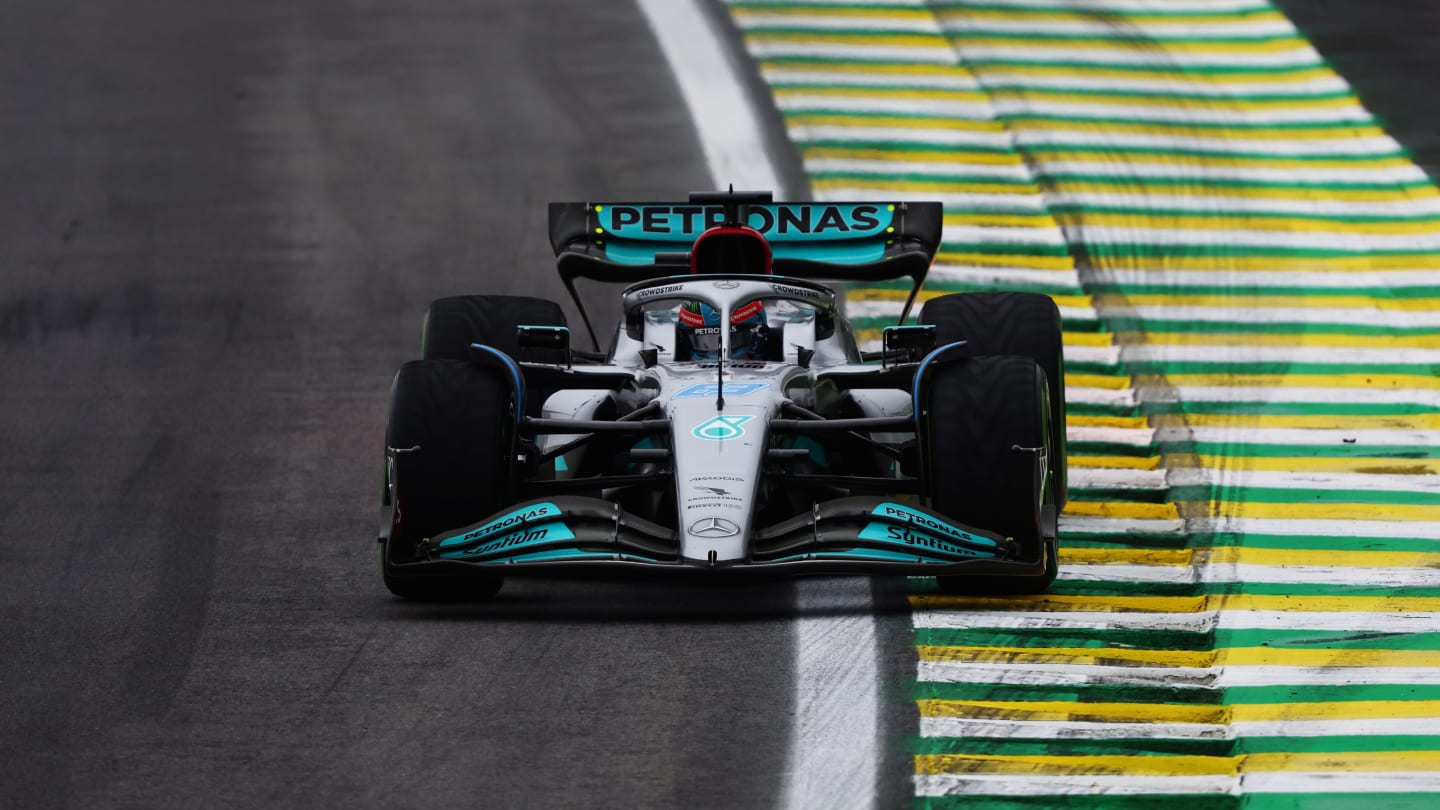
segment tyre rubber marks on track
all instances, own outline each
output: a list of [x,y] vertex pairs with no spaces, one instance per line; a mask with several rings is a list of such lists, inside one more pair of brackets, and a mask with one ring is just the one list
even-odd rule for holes
[[[1434,384],[1440,331],[1440,194],[1279,12],[1258,0],[984,0],[980,2],[731,2],[731,11],[774,94],[819,198],[925,197],[947,202],[945,243],[927,292],[1004,287],[1055,294],[1066,318],[1072,483],[1060,580],[1050,598],[987,600],[914,593],[923,737],[918,741],[916,793],[935,805],[1038,806],[1063,793],[1067,807],[1215,807],[1220,800],[1270,807],[1374,805],[1428,807],[1439,801],[1440,591],[1432,574],[1440,545],[1440,389]],[[870,331],[898,312],[900,291],[883,288],[858,295],[849,308]]]

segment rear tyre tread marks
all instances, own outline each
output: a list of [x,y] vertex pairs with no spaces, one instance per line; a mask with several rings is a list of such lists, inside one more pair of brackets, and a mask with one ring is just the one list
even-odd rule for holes
[[440,532],[477,522],[501,508],[509,477],[504,468],[509,449],[511,414],[511,390],[499,369],[477,363],[446,359],[407,362],[397,373],[393,386],[386,435],[386,446],[403,450],[418,447],[419,451],[396,454],[396,515],[389,540],[382,545],[382,571],[387,588],[400,597],[427,600],[483,599],[495,595],[503,581],[500,576],[467,570],[400,570],[393,564],[411,559],[420,540]]
[[[933,449],[928,472],[937,483],[932,503],[936,510],[963,523],[996,531],[1019,542],[1023,555],[1030,558],[1042,552],[1041,515],[1034,497],[1034,459],[1030,454],[1014,451],[1014,446],[1037,447],[1046,445],[1047,407],[1045,372],[1031,358],[1013,355],[995,355],[946,361],[933,370],[927,387],[926,418],[927,446]],[[1037,577],[937,576],[940,590],[957,593],[1037,593],[1046,590],[1056,574],[1054,543],[1044,543],[1047,573]]]
[[1056,484],[1054,494],[1057,509],[1064,509],[1068,486],[1065,417],[1066,410],[1062,328],[1059,310],[1053,299],[1043,294],[1022,292],[975,292],[940,296],[925,303],[919,317],[920,323],[936,325],[937,346],[964,340],[966,344],[954,351],[962,356],[1011,355],[1030,356],[1044,371],[1048,382],[1051,432],[1051,462]]

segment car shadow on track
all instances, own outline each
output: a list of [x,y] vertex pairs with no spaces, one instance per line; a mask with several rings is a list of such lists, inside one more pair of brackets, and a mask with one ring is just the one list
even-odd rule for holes
[[715,584],[519,579],[507,582],[499,595],[487,601],[426,603],[387,600],[382,609],[390,617],[436,621],[488,621],[593,623],[642,622],[670,624],[760,622],[806,618],[909,615],[909,604],[903,599],[904,578],[875,578],[870,588],[859,578],[807,579],[803,613],[795,580],[745,584]]

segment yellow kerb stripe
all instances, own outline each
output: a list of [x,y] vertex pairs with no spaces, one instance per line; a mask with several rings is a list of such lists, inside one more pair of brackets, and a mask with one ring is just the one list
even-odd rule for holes
[[980,773],[1110,775],[1137,776],[1235,776],[1248,772],[1407,772],[1440,770],[1440,751],[1403,751],[1312,753],[1271,753],[1240,755],[1234,757],[1117,755],[1068,756],[1043,755],[1016,755],[1012,756],[952,754],[918,755],[915,762],[917,775]]
[[[801,148],[801,155],[807,159],[837,159],[933,163],[942,162],[962,164],[1023,166],[1024,160],[1015,152],[1005,152],[968,150],[961,148],[942,151],[918,151],[911,152],[883,149],[827,147]],[[947,221],[950,216],[966,216],[965,212],[947,214]]]
[[872,32],[842,32],[811,30],[796,31],[776,31],[760,33],[747,32],[742,35],[749,46],[782,43],[794,43],[810,45],[824,44],[862,46],[866,45],[905,48],[951,48],[949,39],[939,34]]
[[1123,269],[1153,272],[1157,274],[1189,270],[1234,272],[1242,274],[1247,271],[1274,272],[1362,272],[1385,271],[1429,271],[1440,269],[1440,252],[1344,257],[1304,257],[1282,258],[1239,255],[1208,257],[1161,256],[1157,257],[1127,256],[1103,256],[1092,259],[1097,266],[1107,269]]
[[1427,414],[1370,416],[1360,415],[1279,415],[1251,414],[1162,414],[1152,417],[1154,427],[1218,427],[1292,429],[1407,430],[1440,430],[1440,412]]
[[1086,132],[1167,135],[1191,138],[1208,137],[1224,140],[1346,140],[1358,138],[1380,138],[1388,136],[1381,127],[1370,125],[1356,125],[1295,129],[1272,127],[1202,130],[1182,124],[1140,123],[1126,123],[1106,121],[1027,120],[1024,127],[1028,130],[1052,130]]
[[1293,387],[1350,388],[1380,390],[1432,390],[1440,388],[1440,378],[1418,374],[1288,374],[1284,375],[1268,374],[1249,375],[1245,374],[1224,375],[1220,374],[1175,374],[1166,376],[1136,375],[1137,384],[1161,386],[1240,387]]
[[844,98],[868,98],[899,99],[915,101],[962,102],[978,104],[987,104],[990,98],[986,94],[974,91],[920,88],[906,89],[842,86],[829,87],[801,88],[774,88],[773,93],[778,100],[797,97]]
[[1107,469],[1118,469],[1157,470],[1160,466],[1160,457],[1147,457],[1088,455],[1070,455],[1067,460],[1068,465],[1072,467]]
[[848,18],[868,20],[889,19],[915,21],[934,20],[934,15],[927,9],[911,9],[894,7],[876,8],[828,6],[822,8],[788,7],[780,6],[760,8],[750,7],[738,7],[730,9],[733,15],[742,20],[755,17],[791,17],[803,19],[826,18]]
[[1068,103],[1084,103],[1104,105],[1141,106],[1158,108],[1242,111],[1263,111],[1313,109],[1361,109],[1358,100],[1352,96],[1270,100],[1212,97],[1189,98],[1133,93],[1100,94],[1079,90],[1067,92],[1019,89],[997,89],[992,92],[992,97],[1037,102]]
[[1390,718],[1440,717],[1440,701],[1426,700],[1402,701],[1344,701],[1268,704],[1242,704],[1225,706],[1185,704],[1121,703],[1079,703],[1067,701],[992,701],[922,700],[917,702],[921,716],[998,719],[1028,721],[1228,724],[1234,722],[1256,722]]
[[1332,220],[1279,217],[1254,217],[1238,212],[1228,216],[1118,215],[1092,214],[1057,214],[1056,219],[1064,224],[1134,228],[1138,229],[1201,230],[1295,231],[1333,233],[1394,234],[1423,234],[1440,233],[1440,221],[1341,222]]
[[1222,610],[1305,612],[1367,612],[1389,614],[1416,612],[1440,612],[1440,597],[1315,596],[1293,595],[1249,595],[1219,594],[1199,596],[1048,595],[1025,597],[974,597],[938,595],[913,595],[908,598],[915,609],[1025,611],[1155,613],[1194,613]]
[[1238,72],[1219,74],[1208,74],[1188,72],[1167,68],[1149,68],[1119,69],[1105,65],[1024,65],[1010,64],[1002,66],[981,66],[976,72],[986,75],[992,81],[999,81],[1002,76],[1071,77],[1128,79],[1145,79],[1172,84],[1178,81],[1194,84],[1213,85],[1299,83],[1334,79],[1336,74],[1326,68],[1300,67],[1272,72]]
[[1346,521],[1351,520],[1403,522],[1440,522],[1440,506],[1407,504],[1341,503],[1278,503],[1227,501],[1197,501],[1178,504],[1180,511],[1188,518],[1207,517]]
[[943,76],[966,79],[974,79],[973,73],[963,66],[925,63],[881,63],[866,61],[855,62],[794,60],[779,61],[768,59],[760,59],[759,64],[764,72],[789,71],[832,73],[905,77],[922,76],[926,77]]
[[1075,516],[1092,516],[1122,519],[1173,520],[1180,518],[1175,505],[1170,503],[1117,502],[1085,502],[1072,500],[1065,505],[1064,514]]
[[1048,215],[976,214],[946,214],[943,218],[944,225],[951,226],[1029,228],[1057,229],[1058,225],[1054,219]]
[[997,133],[1004,132],[1004,127],[999,121],[948,117],[944,118],[920,118],[898,115],[857,116],[841,114],[803,112],[786,114],[785,119],[789,126],[826,126],[839,127],[933,129]]
[[1063,338],[1066,345],[1093,347],[1106,347],[1113,346],[1115,342],[1113,334],[1106,332],[1063,332]]
[[1181,567],[1191,565],[1195,553],[1189,549],[1100,548],[1070,548],[1062,545],[1059,549],[1059,559],[1062,564],[1081,564],[1088,565],[1121,564]]
[[1066,386],[1112,390],[1124,390],[1132,387],[1132,382],[1129,377],[1119,376],[1108,376],[1084,374],[1072,374],[1068,373],[1064,375]]
[[[1160,163],[1193,169],[1197,167],[1217,168],[1308,169],[1366,169],[1408,168],[1414,165],[1410,160],[1400,157],[1375,157],[1357,161],[1319,158],[1313,159],[1292,159],[1284,156],[1206,155],[1175,155],[1160,153],[1135,156],[1132,162],[1149,164]],[[1040,146],[1026,151],[1029,157],[1042,163],[1063,161],[1068,162],[1110,164],[1116,160],[1116,153],[1090,151],[1084,147],[1066,149],[1050,146]],[[1237,212],[1236,216],[1244,216]]]
[[868,189],[898,193],[918,193],[925,192],[965,194],[1020,195],[1030,196],[1038,194],[1039,190],[1035,184],[1025,181],[1016,181],[1012,183],[986,183],[947,181],[907,181],[888,179],[845,178],[834,180],[812,180],[812,188],[817,191],[829,191],[839,189]]
[[1150,420],[1146,417],[1138,417],[1102,415],[1067,414],[1066,421],[1067,425],[1075,427],[1098,427],[1132,429],[1144,429],[1150,427]]
[[1430,299],[1398,299],[1350,295],[1325,295],[1303,296],[1255,294],[1252,290],[1238,289],[1234,295],[1136,294],[1124,295],[1104,294],[1095,296],[1094,300],[1102,306],[1167,306],[1179,308],[1194,307],[1225,307],[1237,309],[1276,308],[1311,309],[1363,309],[1367,310],[1428,312],[1437,310],[1437,301]]
[[1194,466],[1214,469],[1294,472],[1298,470],[1321,473],[1348,473],[1427,476],[1440,474],[1440,459],[1370,458],[1278,457],[1224,456],[1184,454],[1174,454],[1166,457],[1166,467]]
[[[910,289],[869,289],[860,291],[860,294],[847,296],[849,300],[887,301],[904,301],[908,299],[910,293]],[[1082,294],[1074,295],[1055,295],[1049,296],[1061,307],[1083,308],[1092,306],[1093,302],[1090,296]],[[951,291],[930,289],[919,292],[918,300],[924,301],[951,294]]]
[[1429,335],[1357,335],[1306,331],[1302,333],[1283,334],[1158,332],[1136,333],[1122,333],[1122,342],[1149,345],[1250,346],[1318,347],[1405,349],[1440,349],[1440,333]]
[[1309,649],[1274,647],[1250,647],[1224,648],[1211,651],[1155,650],[1128,648],[1069,648],[982,646],[923,646],[916,647],[921,661],[939,663],[1055,664],[1095,666],[1207,668],[1221,666],[1322,667],[1373,667],[1440,668],[1440,651],[1433,650],[1347,649]]
[[[1109,333],[1066,332],[1061,335],[1065,346],[1085,347],[1107,347],[1113,345],[1113,339]],[[879,341],[882,337],[882,328],[863,328],[856,330],[857,341],[873,340]],[[851,295],[848,300],[865,300],[862,295]],[[1072,420],[1076,417],[1070,417],[1069,424],[1078,424]]]
[[[1315,189],[1299,186],[1244,187],[1230,186],[1226,187],[1197,184],[1193,180],[1177,179],[1171,184],[1150,186],[1155,194],[1161,189],[1166,194],[1217,199],[1288,199],[1306,203],[1318,197],[1325,199],[1366,202],[1411,202],[1418,198],[1433,198],[1440,195],[1434,186],[1395,187],[1390,189],[1370,190],[1347,189],[1338,187],[1326,188],[1318,194]],[[1133,190],[1133,179],[1118,177],[1111,182],[1074,181],[1056,177],[1048,182],[1057,190],[1072,193],[1113,194],[1119,189]]]
[[[1201,54],[1236,54],[1275,53],[1303,50],[1313,52],[1308,42],[1298,38],[1279,38],[1266,41],[1233,42],[1197,40],[1183,41],[1159,41],[1104,37],[1082,38],[1068,38],[1057,44],[1057,40],[1025,37],[998,37],[981,33],[973,34],[951,31],[951,35],[955,41],[967,47],[1000,47],[1010,49],[1028,48],[1052,52],[1061,47],[1068,50],[1131,51],[1141,49],[1166,53]],[[854,38],[862,41],[867,38],[863,36]],[[836,42],[847,41],[836,38]]]
[[1146,565],[1176,567],[1207,564],[1235,564],[1298,567],[1314,566],[1318,567],[1405,568],[1440,567],[1440,553],[1281,549],[1234,547],[1206,547],[1194,549],[1078,548],[1069,548],[1062,546],[1059,550],[1061,564],[1092,565]]
[[[1250,14],[1238,14],[1221,12],[1156,14],[1116,12],[1113,17],[1126,26],[1174,26],[1184,29],[1198,24],[1209,25],[1234,24],[1242,34],[1246,23],[1258,22],[1283,22],[1287,19],[1277,11],[1267,11]],[[1061,11],[1049,9],[980,9],[974,8],[952,9],[941,8],[935,15],[946,21],[969,21],[1074,22],[1093,23],[1097,17],[1093,12],[1079,11]]]
[[1071,272],[1075,270],[1074,259],[1070,256],[1053,256],[946,252],[942,249],[936,256],[936,267],[948,265],[982,269],[989,266],[1000,267],[1020,267],[1028,269]]

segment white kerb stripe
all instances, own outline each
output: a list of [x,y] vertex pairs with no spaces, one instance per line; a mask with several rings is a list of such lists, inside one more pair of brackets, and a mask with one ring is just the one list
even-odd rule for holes
[[[1244,737],[1301,737],[1407,735],[1430,736],[1440,721],[1440,717],[1331,719],[1236,722],[1227,724],[1162,722],[1043,721],[946,716],[921,718],[921,735],[927,737],[955,737],[1057,739],[1191,739],[1232,740]],[[1084,713],[1083,704],[1077,704],[1076,712]]]
[[1074,582],[1142,583],[1146,584],[1255,583],[1344,586],[1357,587],[1381,583],[1388,588],[1440,588],[1440,568],[1397,568],[1345,566],[1269,565],[1218,563],[1193,566],[1106,564],[1094,565],[1061,565],[1058,579]]
[[1313,363],[1371,365],[1379,364],[1440,365],[1440,349],[1408,349],[1401,351],[1391,348],[1355,348],[1332,346],[1256,346],[1210,345],[1196,343],[1189,345],[1145,344],[1127,345],[1122,348],[1121,355],[1128,362],[1210,362],[1233,363]]
[[1053,20],[1031,17],[998,19],[967,14],[963,11],[945,16],[944,29],[969,37],[982,37],[997,34],[1061,34],[1069,36],[1115,38],[1120,37],[1162,41],[1177,34],[1190,39],[1237,37],[1294,37],[1297,31],[1288,20],[1273,18],[1203,22],[1186,22],[1183,26],[1132,19],[1120,20],[1119,24],[1101,21],[1059,19]]
[[1440,667],[1336,667],[1234,666],[1221,667],[1111,666],[1074,664],[1022,664],[971,662],[943,662],[921,661],[917,667],[918,680],[927,682],[1039,685],[1072,685],[1093,684],[1217,689],[1254,686],[1359,685],[1433,685],[1440,676]]
[[1026,774],[1020,779],[1017,774],[996,773],[982,774],[955,774],[916,775],[915,782],[917,796],[1018,796],[1196,794],[1229,794],[1235,789],[1235,777],[1218,775],[1182,776],[1146,776],[1079,774]]
[[[1187,467],[1174,467],[1169,469],[1165,482],[1170,486],[1206,486],[1268,488],[1303,490],[1391,491],[1396,492],[1432,493],[1440,492],[1440,475],[1433,474],[1335,473],[1322,472],[1249,470],[1241,468]],[[1071,485],[1074,486],[1076,470],[1070,470]]]
[[1414,446],[1431,447],[1440,446],[1440,431],[1415,431],[1411,430],[1268,428],[1233,426],[1201,427],[1168,427],[1157,429],[1155,438],[1159,441],[1193,441],[1232,444],[1284,444],[1340,447],[1353,444],[1356,448],[1373,447]]
[[1142,386],[1138,389],[1140,399],[1147,402],[1244,402],[1406,404],[1440,407],[1440,390],[1426,389],[1373,389],[1349,387],[1321,388],[1290,386],[1195,386],[1182,384],[1177,386],[1157,387]]
[[1440,792],[1440,772],[1349,772],[1327,771],[1310,773],[1284,772],[1252,772],[1239,775],[1155,776],[1092,774],[1025,774],[1022,780],[1016,774],[982,773],[916,775],[916,795],[1023,796],[1216,794],[1257,793],[1312,793],[1316,794]]
[[917,628],[944,629],[1027,630],[1050,629],[1139,630],[1150,631],[1208,633],[1221,629],[1309,630],[1397,634],[1433,632],[1440,623],[1440,612],[1289,611],[1217,610],[1194,612],[1119,612],[1079,611],[1024,612],[929,609],[915,610],[914,623]]
[[1246,287],[1320,288],[1333,289],[1391,289],[1395,288],[1440,286],[1440,271],[1425,268],[1387,271],[1324,272],[1274,271],[1241,269],[1225,270],[1201,270],[1127,267],[1123,268],[1092,268],[1090,274],[1097,282],[1114,285],[1144,283],[1155,278],[1156,274],[1165,273],[1167,289],[1176,294],[1188,292],[1193,288],[1204,290],[1211,287],[1238,285]]

